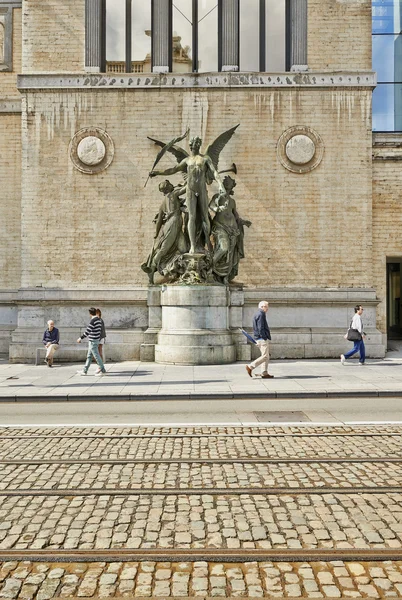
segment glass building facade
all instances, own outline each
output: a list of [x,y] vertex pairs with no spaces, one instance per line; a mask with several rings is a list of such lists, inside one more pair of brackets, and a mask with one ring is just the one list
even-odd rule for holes
[[378,84],[373,94],[373,130],[384,132],[402,131],[402,4],[402,0],[372,0],[372,11],[373,69],[377,72]]

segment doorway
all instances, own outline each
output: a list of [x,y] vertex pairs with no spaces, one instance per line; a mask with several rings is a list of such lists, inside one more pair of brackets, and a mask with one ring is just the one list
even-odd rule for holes
[[402,296],[401,289],[402,258],[389,258],[387,261],[387,333],[390,340],[402,339],[401,305],[401,300]]

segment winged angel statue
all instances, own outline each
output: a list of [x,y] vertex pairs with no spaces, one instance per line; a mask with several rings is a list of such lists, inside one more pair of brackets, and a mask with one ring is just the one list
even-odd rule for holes
[[[185,194],[185,200],[182,204],[181,209],[184,214],[184,236],[189,241],[189,249],[187,253],[179,250],[176,241],[171,237],[170,242],[164,248],[165,258],[169,254],[169,261],[161,259],[160,247],[158,253],[158,260],[160,264],[156,264],[152,257],[152,253],[142,267],[148,273],[152,272],[151,282],[153,282],[153,273],[157,270],[163,275],[173,275],[172,262],[172,254],[176,254],[176,261],[181,258],[180,254],[197,256],[201,254],[210,257],[210,264],[212,269],[214,250],[210,242],[211,230],[211,220],[209,212],[209,201],[207,187],[215,181],[219,187],[219,197],[223,200],[222,211],[229,202],[227,191],[218,170],[219,158],[223,149],[230,140],[239,125],[237,125],[218,136],[214,142],[208,146],[204,154],[200,153],[202,142],[201,137],[193,137],[189,142],[190,153],[176,144],[187,136],[188,132],[166,144],[153,138],[148,138],[162,148],[157,157],[153,169],[149,174],[150,177],[167,176],[182,172],[186,182],[180,185],[180,194]],[[154,170],[156,165],[166,152],[172,153],[179,164],[162,171]],[[177,205],[174,211],[170,211],[165,198],[165,219],[167,224],[173,212],[178,219]],[[174,194],[172,185],[168,182],[171,186],[167,199],[171,196],[177,200],[179,194]],[[161,239],[166,240],[162,230]],[[168,261],[171,268],[166,269]]]

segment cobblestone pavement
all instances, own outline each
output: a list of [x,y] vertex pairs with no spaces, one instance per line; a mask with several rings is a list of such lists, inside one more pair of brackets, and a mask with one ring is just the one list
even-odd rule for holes
[[129,563],[49,564],[25,562],[8,562],[3,564],[0,572],[1,598],[49,600],[56,597],[66,598],[121,597],[202,597],[337,598],[399,598],[402,594],[402,563],[355,563],[336,562],[298,563],[273,562],[237,564],[178,563],[133,562]]
[[262,438],[241,436],[233,437],[228,436],[224,437],[138,438],[94,439],[88,438],[75,439],[67,438],[1,440],[0,460],[40,459],[45,460],[62,458],[67,459],[145,459],[149,461],[156,459],[212,459],[269,458],[335,458],[350,457],[365,458],[369,456],[373,458],[402,457],[402,437],[392,437],[376,439],[369,436],[355,438],[351,435],[340,437],[280,437]]
[[72,436],[86,437],[91,435],[99,437],[112,436],[125,436],[129,435],[136,436],[212,436],[217,435],[230,436],[234,435],[269,436],[289,436],[300,435],[304,436],[315,435],[364,435],[402,435],[402,428],[397,425],[371,425],[341,426],[337,425],[331,426],[308,424],[304,425],[259,427],[255,426],[184,426],[176,427],[164,426],[114,427],[102,427],[0,427],[0,437],[21,437],[25,438],[34,437],[48,437],[61,436],[65,438]]
[[164,548],[323,548],[402,548],[402,494],[388,494],[318,495],[281,496],[267,495],[214,496],[206,495],[138,496],[118,497],[114,496],[64,497],[8,497],[0,499],[0,549],[49,548],[53,549]]
[[[32,562],[14,561],[0,563],[0,599],[49,600],[56,598],[167,597],[174,598],[212,597],[275,598],[402,598],[402,561],[350,562],[341,559],[343,554],[352,549],[370,552],[402,550],[402,427],[307,427],[96,428],[0,429],[0,502],[0,553],[29,551]],[[158,549],[186,549],[239,551],[245,562],[192,562],[187,554],[187,562],[129,562],[123,561],[88,562],[84,552]],[[335,549],[340,552],[340,560],[329,562],[247,562],[247,550],[291,550],[297,559],[308,551]],[[39,551],[81,551],[80,562],[43,563]],[[273,494],[247,492],[247,488],[274,487],[283,489]],[[336,489],[370,487],[368,491],[324,492],[323,485]],[[386,486],[401,487],[400,491],[381,491]],[[190,494],[174,490],[181,487],[195,490]],[[219,488],[230,488],[233,492],[219,493]],[[354,462],[342,462],[341,457],[358,460]],[[229,461],[220,465],[212,461],[221,459]],[[6,464],[14,459],[25,464]],[[263,459],[279,460],[271,464]],[[134,462],[119,463],[123,458]],[[262,463],[248,462],[260,458]],[[297,462],[309,458],[312,462]]]
[[394,486],[402,486],[402,470],[400,464],[390,463],[360,463],[339,463],[329,464],[316,462],[308,464],[244,464],[240,463],[218,464],[187,463],[107,464],[77,464],[5,465],[0,465],[0,490],[71,489],[111,489],[126,490],[144,488],[158,490],[163,489],[186,488],[200,489],[207,488],[224,488],[237,489],[246,488],[279,487],[296,488],[334,486],[341,488],[357,486],[361,487]]

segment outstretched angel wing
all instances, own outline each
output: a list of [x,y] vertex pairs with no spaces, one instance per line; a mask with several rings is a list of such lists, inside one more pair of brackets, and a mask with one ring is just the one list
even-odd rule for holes
[[214,142],[207,147],[205,154],[210,157],[216,169],[218,168],[220,154],[223,149],[230,140],[236,130],[240,126],[238,124],[225,132],[218,136]]
[[[174,145],[169,148],[168,147],[168,151],[174,155],[178,163],[179,163],[183,160],[189,156],[188,152],[179,146],[174,146]],[[147,136],[149,140],[153,141],[156,144],[162,148],[168,145],[163,142]]]

